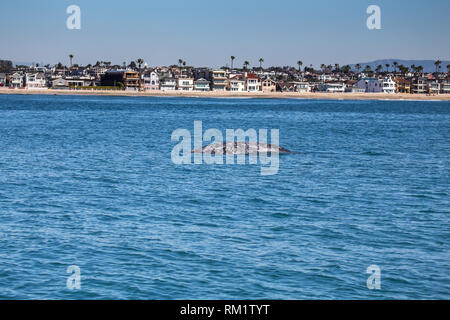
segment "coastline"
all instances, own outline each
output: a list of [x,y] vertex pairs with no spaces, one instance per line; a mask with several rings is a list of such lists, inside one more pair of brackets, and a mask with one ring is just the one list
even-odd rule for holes
[[134,96],[139,97],[183,97],[206,98],[250,98],[273,99],[308,99],[331,100],[409,100],[432,101],[450,101],[450,95],[403,94],[399,93],[395,94],[377,93],[335,93],[317,92],[313,93],[271,92],[225,92],[211,91],[207,92],[185,91],[176,91],[166,92],[158,90],[145,92],[125,91],[76,90],[50,89],[7,89],[1,88],[0,94],[39,95],[67,95],[122,96],[130,97]]

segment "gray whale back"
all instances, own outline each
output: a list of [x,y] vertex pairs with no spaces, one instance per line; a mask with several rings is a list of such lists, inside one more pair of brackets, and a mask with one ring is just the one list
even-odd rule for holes
[[289,150],[281,147],[277,145],[260,143],[248,142],[235,142],[233,143],[217,143],[208,145],[198,149],[192,150],[192,153],[214,154],[221,155],[227,154],[230,155],[247,154],[270,153],[281,153],[279,154],[288,153],[294,153]]

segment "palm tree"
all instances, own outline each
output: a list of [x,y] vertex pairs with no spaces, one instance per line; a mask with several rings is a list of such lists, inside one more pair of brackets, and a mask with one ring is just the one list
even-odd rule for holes
[[235,56],[231,56],[231,69],[233,69],[233,65],[235,58]]
[[356,64],[355,67],[358,71],[359,74],[361,67],[361,65],[360,64]]
[[412,63],[411,68],[415,74],[417,72],[417,68],[414,63],[413,65]]
[[340,71],[340,67],[339,64],[335,64],[335,71],[338,72]]
[[183,60],[182,59],[178,59],[178,64],[181,69],[181,66],[183,62]]
[[394,61],[393,64],[395,72],[397,72],[398,62]]
[[390,64],[388,63],[386,64],[385,64],[387,72],[389,72],[389,70]]
[[422,65],[421,67],[420,64],[417,68],[417,71],[420,73],[422,73],[423,69],[424,69]]
[[378,65],[376,69],[374,70],[379,74],[382,70],[382,65]]
[[251,64],[247,61],[244,61],[244,69],[247,70],[249,65]]
[[69,55],[70,63],[71,68],[72,66],[72,61],[74,57],[74,55],[72,54]]
[[138,59],[137,60],[137,61],[139,69],[139,90],[141,90],[142,82],[141,67],[143,63],[144,65],[144,60],[140,58]]
[[436,72],[438,72],[438,71],[441,67],[442,61],[438,60],[437,59],[434,63],[434,64],[436,67]]
[[297,64],[299,68],[299,74],[301,71],[301,67],[303,64],[304,63],[300,60],[296,62],[298,63]]
[[326,65],[325,64],[321,64],[320,67],[321,68],[323,73],[325,73],[326,67]]
[[450,73],[450,64],[448,65],[447,66],[447,72]]
[[264,60],[265,59],[261,58],[259,60],[260,66],[261,71],[262,69],[262,65],[264,61]]

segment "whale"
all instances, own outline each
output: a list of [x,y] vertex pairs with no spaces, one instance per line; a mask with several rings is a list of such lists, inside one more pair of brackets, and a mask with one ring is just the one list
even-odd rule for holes
[[225,142],[221,143],[215,143],[196,149],[192,150],[191,153],[207,154],[222,155],[244,155],[264,153],[271,153],[286,154],[295,153],[289,150],[273,144],[258,143],[252,142]]

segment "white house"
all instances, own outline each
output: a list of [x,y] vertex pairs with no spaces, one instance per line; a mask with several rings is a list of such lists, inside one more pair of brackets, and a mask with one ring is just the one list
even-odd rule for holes
[[246,75],[246,91],[251,92],[256,92],[261,91],[261,79],[255,74],[250,74],[250,73]]
[[160,90],[165,91],[175,91],[177,82],[175,78],[171,77],[164,77],[160,79]]
[[40,89],[47,88],[46,83],[46,81],[44,75],[40,73],[36,73],[32,74],[27,73],[25,77],[25,85],[27,89]]
[[384,93],[387,93],[392,94],[396,92],[396,82],[390,77],[385,77],[382,81],[382,89]]
[[346,84],[344,83],[322,83],[318,85],[318,91],[331,93],[344,92],[345,92],[346,86]]
[[9,83],[9,87],[14,88],[20,88],[24,86],[24,76],[21,74],[17,72],[12,75],[11,75]]
[[178,84],[178,90],[181,91],[193,91],[194,87],[194,79],[192,78],[179,78],[178,81],[177,86]]
[[359,90],[364,89],[365,91],[364,92],[378,93],[383,91],[383,82],[377,79],[373,78],[364,78],[360,80],[354,85],[354,89]]
[[158,74],[155,72],[153,71],[149,73],[143,75],[143,79],[144,85],[145,90],[158,90],[160,89],[159,78]]
[[238,77],[237,77],[230,79],[229,82],[230,91],[235,92],[244,92],[245,90],[245,82],[242,78]]
[[295,82],[297,90],[295,91],[302,93],[311,92],[311,87],[309,83],[307,82]]

